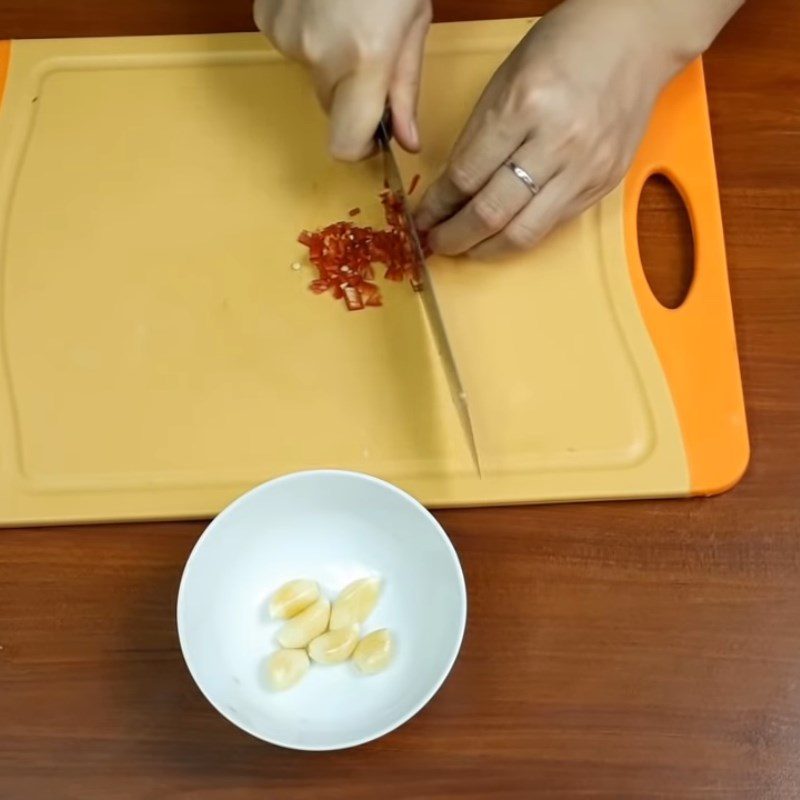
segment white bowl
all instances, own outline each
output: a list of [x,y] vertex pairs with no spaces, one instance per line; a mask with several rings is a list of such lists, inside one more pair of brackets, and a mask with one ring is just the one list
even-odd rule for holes
[[[314,471],[294,474],[260,485],[234,502],[209,524],[187,561],[178,594],[177,617],[180,644],[190,672],[208,701],[228,720],[254,736],[277,745],[304,750],[331,750],[359,745],[382,736],[407,721],[428,702],[446,679],[459,652],[466,621],[466,590],[457,554],[440,525],[418,502],[400,490],[375,478],[350,472]],[[266,607],[270,596],[283,582],[302,577],[316,579],[330,600],[351,581],[366,576],[380,576],[384,585],[377,607],[362,629],[362,634],[385,626],[395,634],[396,652],[392,664],[380,675],[361,675],[352,663],[330,666],[313,665],[300,683],[286,692],[271,692],[264,678],[264,661],[278,648],[274,637],[281,623],[270,621]]]

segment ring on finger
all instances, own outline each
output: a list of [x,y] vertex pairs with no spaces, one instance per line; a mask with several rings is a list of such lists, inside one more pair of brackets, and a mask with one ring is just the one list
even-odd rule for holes
[[527,171],[512,160],[505,161],[505,166],[522,182],[534,197],[539,194],[541,188],[534,179]]

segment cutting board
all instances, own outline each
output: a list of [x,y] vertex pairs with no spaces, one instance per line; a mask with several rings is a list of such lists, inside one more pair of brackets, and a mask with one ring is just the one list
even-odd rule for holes
[[[748,446],[702,67],[696,62],[664,92],[634,166],[619,189],[529,254],[496,266],[433,258],[431,265],[471,405],[484,476],[475,472],[417,296],[405,285],[383,285],[385,307],[356,313],[307,289],[312,273],[296,234],[347,217],[348,208],[362,206],[361,222],[381,223],[379,164],[334,164],[326,154],[326,125],[302,69],[283,60],[256,34],[15,42],[0,45],[0,84],[6,83],[0,114],[0,518],[3,524],[207,516],[253,484],[288,471],[324,467],[360,470],[392,480],[432,506],[711,494],[732,486],[746,469]],[[487,79],[534,21],[437,24],[430,35],[421,109],[426,151],[419,158],[403,157],[404,171],[433,180]],[[668,311],[652,296],[639,259],[636,223],[641,186],[652,173],[663,173],[677,186],[688,208],[696,242],[695,280],[682,307]]]

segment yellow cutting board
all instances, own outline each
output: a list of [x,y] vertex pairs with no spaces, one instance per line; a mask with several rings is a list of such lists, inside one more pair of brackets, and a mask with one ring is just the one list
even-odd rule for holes
[[[531,253],[499,266],[433,259],[432,268],[471,405],[485,475],[477,478],[417,297],[406,285],[382,285],[385,307],[349,314],[342,304],[306,290],[313,273],[296,238],[299,231],[343,219],[354,205],[365,209],[360,221],[381,222],[379,164],[334,164],[326,154],[326,126],[302,69],[283,60],[256,34],[15,42],[0,44],[0,85],[7,66],[0,129],[0,523],[208,516],[256,482],[293,470],[327,467],[361,470],[390,479],[433,506],[711,493],[732,486],[746,467],[748,448],[702,70],[697,62],[666,91],[636,163],[622,187]],[[405,171],[432,180],[487,79],[533,22],[529,20],[436,25],[430,36],[421,111],[426,150],[420,159],[404,158]],[[698,249],[695,282],[682,308],[668,312],[651,295],[637,256],[636,211],[641,185],[652,172],[665,172],[682,192],[692,219]]]

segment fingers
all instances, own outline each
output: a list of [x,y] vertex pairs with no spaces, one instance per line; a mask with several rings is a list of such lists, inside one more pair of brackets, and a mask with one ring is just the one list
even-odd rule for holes
[[420,138],[416,119],[425,42],[431,19],[426,15],[415,21],[410,30],[400,52],[389,92],[389,97],[393,115],[393,127],[396,138],[403,148],[411,152],[417,152],[420,148]]
[[[278,51],[309,66],[318,99],[330,117],[330,149],[333,156],[342,160],[353,161],[367,157],[375,148],[373,138],[387,102],[393,106],[395,135],[402,146],[410,150],[420,149],[416,113],[424,45],[432,14],[429,3],[419,0],[413,3],[373,3],[357,2],[336,4],[320,2],[301,3],[297,0],[254,0],[253,13],[257,26],[271,39]],[[359,12],[355,19],[351,12]]]
[[482,260],[491,260],[505,257],[531,249],[561,222],[579,213],[589,206],[594,198],[581,193],[580,170],[573,167],[563,171],[546,184],[539,194],[500,232],[479,244],[467,254],[471,257]]
[[347,161],[355,161],[365,158],[375,150],[374,135],[384,111],[388,96],[393,110],[393,124],[395,136],[404,148],[411,151],[418,151],[420,143],[416,120],[416,111],[421,75],[424,45],[429,23],[427,17],[421,17],[412,26],[397,60],[388,59],[385,63],[372,63],[354,72],[349,71],[350,66],[342,56],[332,55],[314,71],[315,88],[322,104],[330,116],[330,149],[333,157]]
[[388,78],[384,71],[373,69],[350,74],[338,82],[333,90],[330,108],[330,151],[335,158],[346,161],[355,161],[363,159],[374,151],[374,135],[384,111],[387,96]]
[[449,165],[444,174],[430,187],[421,200],[416,217],[417,225],[423,230],[430,230],[441,221],[453,215],[469,198],[474,196],[486,185],[497,170],[505,161],[527,138],[527,132],[519,121],[509,121],[489,111],[482,112],[482,123],[477,125],[471,120],[454,152]]
[[415,214],[415,222],[420,231],[430,231],[441,221],[448,218],[464,205],[469,195],[457,187],[449,175],[445,173],[436,180],[424,193]]
[[[506,160],[496,171],[484,188],[456,213],[430,230],[429,244],[434,252],[445,255],[457,255],[470,250],[501,231],[534,199],[531,191],[506,165]],[[560,169],[557,160],[545,151],[538,139],[526,143],[511,156],[512,160],[528,172],[539,187],[544,187]]]

